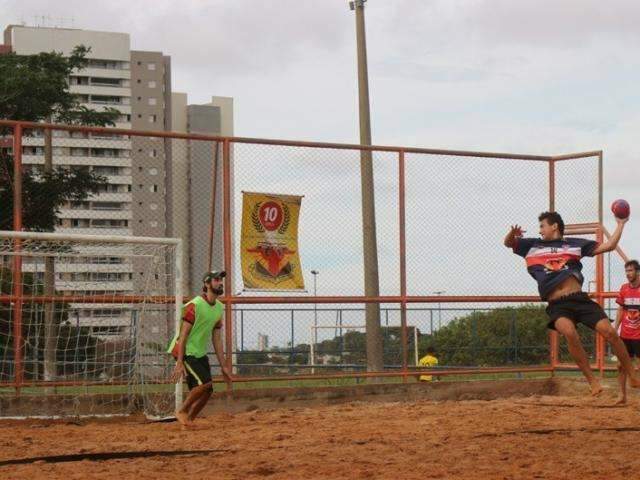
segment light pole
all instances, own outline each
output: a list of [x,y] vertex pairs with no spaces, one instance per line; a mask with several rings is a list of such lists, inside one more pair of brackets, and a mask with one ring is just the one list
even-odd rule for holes
[[[442,328],[441,327],[441,302],[439,299],[438,304],[438,329]],[[443,294],[447,292],[443,290],[438,290],[440,291],[435,291],[432,293],[439,296],[439,297]]]
[[[379,280],[376,229],[373,162],[371,150],[362,149],[360,153],[363,251],[365,296],[374,297],[379,296]],[[372,145],[371,136],[370,107],[369,94],[364,5],[367,0],[355,0],[349,2],[350,9],[355,12],[358,73],[359,113],[360,145],[367,146]],[[366,318],[367,371],[380,371],[383,367],[383,347],[380,320],[380,305],[376,303],[365,303]]]
[[[317,343],[317,330],[318,325],[317,306],[317,299],[314,305],[314,330],[313,334],[312,339],[313,344],[310,349],[310,365],[312,366],[311,373],[315,373],[315,369],[313,367],[315,363],[315,347]],[[314,297],[317,297],[317,277],[319,274],[319,270],[312,270],[309,272],[313,275],[314,293]]]

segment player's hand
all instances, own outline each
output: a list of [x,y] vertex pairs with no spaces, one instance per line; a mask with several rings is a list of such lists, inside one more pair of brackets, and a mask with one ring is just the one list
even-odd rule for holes
[[185,370],[184,363],[180,361],[178,362],[177,362],[175,366],[171,376],[170,379],[172,382],[176,383],[180,381],[184,378],[185,374]]
[[523,235],[526,231],[522,229],[522,227],[516,224],[511,226],[510,229],[509,235],[513,238],[519,238],[523,236]]
[[615,216],[616,223],[619,225],[623,225],[628,221],[630,217],[623,218],[623,219],[616,217]]

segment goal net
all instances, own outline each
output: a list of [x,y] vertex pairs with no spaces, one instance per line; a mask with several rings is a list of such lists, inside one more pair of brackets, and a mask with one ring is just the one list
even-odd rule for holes
[[181,395],[182,384],[170,384],[169,377],[174,362],[165,352],[168,341],[174,334],[181,307],[181,272],[182,256],[180,239],[114,236],[75,235],[29,232],[0,232],[0,417],[47,417],[125,415],[141,410],[151,419],[171,416]]

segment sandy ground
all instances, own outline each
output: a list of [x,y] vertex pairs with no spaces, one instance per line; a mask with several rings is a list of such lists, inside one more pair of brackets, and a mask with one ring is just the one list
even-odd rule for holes
[[[640,403],[637,397],[626,407],[614,407],[614,391],[608,391],[598,400],[583,396],[544,396],[483,401],[394,403],[351,403],[325,407],[252,411],[236,414],[217,413],[200,420],[198,430],[185,432],[175,423],[148,423],[132,419],[115,422],[0,422],[0,479],[154,479],[314,479],[537,479],[640,479]],[[108,454],[99,460],[77,459],[71,461],[33,459],[37,457],[90,453]],[[133,458],[108,458],[111,451],[123,456],[146,455]],[[20,459],[30,459],[29,463],[17,464]]]

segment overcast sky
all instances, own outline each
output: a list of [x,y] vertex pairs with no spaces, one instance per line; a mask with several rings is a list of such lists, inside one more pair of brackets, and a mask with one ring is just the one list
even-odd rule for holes
[[[639,78],[640,2],[583,0],[368,0],[366,12],[373,139],[378,144],[550,154],[599,149],[605,150],[605,204],[624,196],[640,214],[638,125],[640,119]],[[191,103],[206,102],[212,94],[235,98],[236,135],[243,136],[358,142],[354,15],[346,0],[232,0],[223,1],[115,0],[87,4],[86,0],[0,0],[0,24],[40,22],[34,16],[50,15],[51,21],[78,28],[129,32],[133,49],[160,50],[172,57],[174,90],[188,92]],[[631,221],[622,245],[631,256],[639,256],[640,221]],[[496,235],[511,222],[520,221],[536,233],[535,218],[511,218],[494,218]],[[593,170],[574,169],[572,175],[592,177]],[[526,180],[513,171],[514,183]],[[530,201],[525,182],[521,194]],[[546,208],[543,196],[536,211]]]

